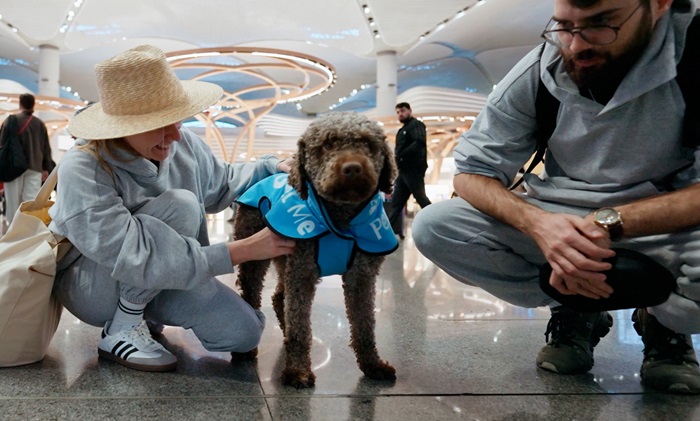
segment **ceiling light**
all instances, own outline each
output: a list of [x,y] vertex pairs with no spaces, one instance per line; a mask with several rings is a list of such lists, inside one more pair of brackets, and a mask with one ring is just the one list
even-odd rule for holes
[[364,4],[366,5],[362,5],[363,9],[366,14],[368,14],[372,11],[371,10],[368,5]]

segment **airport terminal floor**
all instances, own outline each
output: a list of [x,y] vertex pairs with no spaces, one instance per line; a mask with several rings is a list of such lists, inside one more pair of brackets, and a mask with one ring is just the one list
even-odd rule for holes
[[[318,287],[312,315],[313,331],[312,365],[316,375],[316,387],[302,390],[282,386],[279,377],[283,364],[282,337],[270,302],[275,276],[271,269],[263,295],[263,310],[268,318],[257,361],[231,365],[229,353],[208,353],[189,330],[166,326],[160,341],[178,358],[177,370],[167,373],[143,373],[98,358],[97,349],[101,328],[85,325],[65,310],[45,360],[26,366],[0,369],[0,420],[128,420],[151,419],[176,420],[528,420],[700,420],[700,401],[697,397],[660,394],[641,388],[639,374],[643,346],[630,321],[631,311],[614,312],[614,327],[595,349],[595,368],[586,375],[559,375],[537,369],[534,356],[545,342],[544,333],[550,315],[548,308],[526,309],[512,306],[476,288],[459,283],[434,266],[415,249],[409,228],[397,251],[387,257],[378,281],[376,303],[378,353],[396,368],[397,380],[392,384],[364,378],[348,345],[349,335],[339,276],[324,278]],[[209,218],[211,242],[228,240],[231,235],[230,215],[223,213]],[[220,278],[233,288],[235,274]]]

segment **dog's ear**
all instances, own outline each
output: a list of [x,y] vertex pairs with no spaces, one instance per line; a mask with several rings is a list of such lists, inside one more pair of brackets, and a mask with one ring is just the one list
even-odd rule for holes
[[306,200],[308,196],[307,177],[305,170],[306,144],[303,137],[298,142],[298,148],[294,158],[294,162],[289,173],[288,183],[297,191],[302,200]]
[[387,142],[384,140],[382,148],[382,153],[384,157],[383,165],[380,173],[378,186],[381,191],[387,194],[392,194],[392,186],[394,181],[397,176],[397,168],[395,162],[394,155]]

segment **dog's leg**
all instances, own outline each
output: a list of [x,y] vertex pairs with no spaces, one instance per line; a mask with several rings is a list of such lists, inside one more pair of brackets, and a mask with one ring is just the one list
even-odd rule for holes
[[358,253],[352,266],[343,277],[343,286],[347,316],[349,321],[351,336],[350,344],[355,353],[359,367],[367,377],[379,380],[396,380],[395,370],[388,362],[381,360],[376,349],[375,332],[375,315],[374,310],[376,277],[383,261],[383,257],[369,256]]
[[[240,289],[241,297],[256,310],[261,309],[261,300],[264,278],[270,264],[270,260],[262,260],[245,262],[238,265],[238,273],[236,284]],[[257,209],[240,206],[237,212],[234,224],[234,239],[237,240],[249,237],[265,227],[264,223]],[[243,353],[232,352],[232,362],[248,361],[253,360],[257,357],[258,350],[256,349]]]
[[284,276],[286,269],[287,260],[286,256],[283,256],[274,260],[275,265],[278,275],[278,281],[275,290],[272,296],[272,305],[278,320],[279,325],[283,333],[285,332],[284,305]]
[[314,247],[307,243],[298,242],[294,254],[288,258],[287,266],[284,277],[284,282],[285,358],[285,367],[282,374],[281,379],[284,384],[300,388],[312,387],[315,383],[315,376],[311,369],[311,361],[310,354],[312,342],[311,319],[312,304],[318,279],[318,271],[314,263],[315,259]]

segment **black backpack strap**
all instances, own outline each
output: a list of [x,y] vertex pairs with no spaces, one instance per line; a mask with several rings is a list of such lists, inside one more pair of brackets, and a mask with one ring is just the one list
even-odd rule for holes
[[[537,147],[533,159],[521,178],[509,188],[512,190],[516,188],[524,181],[524,175],[531,173],[538,164],[543,161],[547,146],[548,141],[551,137],[555,129],[560,102],[548,91],[541,79],[538,77],[539,80],[535,102],[536,118],[536,127],[533,136],[536,141]],[[544,51],[545,43],[543,43],[540,53],[540,66],[542,52]]]
[[686,34],[686,39],[684,51],[680,62],[677,67],[677,75],[676,80],[682,93],[686,106],[683,131],[683,146],[694,148],[700,146],[700,78],[697,76],[700,75],[700,12],[696,12]]

